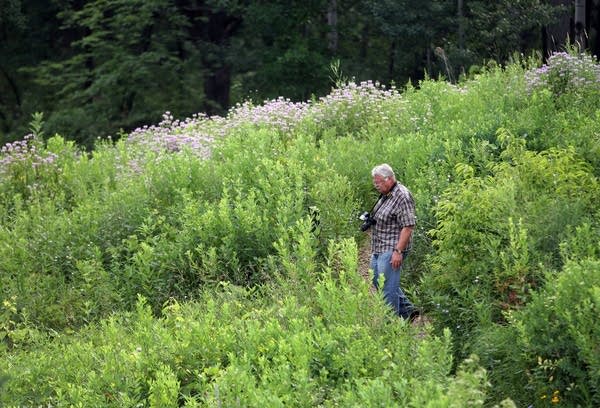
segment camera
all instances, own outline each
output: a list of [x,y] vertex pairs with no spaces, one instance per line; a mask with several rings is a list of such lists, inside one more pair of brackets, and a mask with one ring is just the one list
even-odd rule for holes
[[358,218],[363,222],[360,227],[361,231],[365,232],[366,231],[372,226],[376,224],[376,219],[372,218],[369,212],[362,212],[364,213],[360,214]]

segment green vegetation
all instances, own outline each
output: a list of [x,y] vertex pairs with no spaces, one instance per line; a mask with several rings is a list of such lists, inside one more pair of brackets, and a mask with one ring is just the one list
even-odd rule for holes
[[[179,118],[198,112],[223,116],[235,104],[250,99],[257,103],[282,96],[297,102],[328,95],[332,82],[343,77],[378,80],[387,85],[411,82],[416,84],[426,76],[443,76],[454,82],[467,73],[476,71],[490,59],[504,63],[516,53],[540,52],[545,56],[569,43],[568,22],[574,13],[573,0],[542,1],[538,0],[418,0],[322,0],[300,1],[278,0],[261,1],[223,0],[95,0],[79,1],[1,0],[0,5],[0,144],[21,139],[32,113],[42,111],[46,114],[45,127],[50,134],[57,132],[91,150],[97,137],[129,133],[143,124],[156,123],[167,108]],[[589,39],[589,52],[598,56],[600,49],[594,17],[600,9],[599,0],[587,1],[588,19],[581,23]],[[336,75],[330,76],[331,65],[337,66]]]
[[[596,406],[600,404],[600,324],[597,318],[600,311],[600,72],[596,60],[562,53],[539,69],[532,61],[491,68],[457,85],[430,79],[398,91],[370,82],[341,84],[324,97],[300,104],[283,99],[237,105],[224,117],[197,116],[176,121],[168,111],[160,124],[140,128],[116,141],[99,141],[90,154],[58,135],[47,137],[41,113],[32,118],[29,137],[2,147],[0,175],[0,406],[216,407],[221,406],[384,406],[429,407]],[[407,292],[433,321],[424,328],[396,319],[359,273],[359,248],[364,242],[355,216],[375,199],[369,169],[381,162],[389,162],[416,197],[419,224],[403,282]]]

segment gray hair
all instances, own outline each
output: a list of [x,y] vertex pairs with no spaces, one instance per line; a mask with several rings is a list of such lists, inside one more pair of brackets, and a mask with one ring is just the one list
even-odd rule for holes
[[377,175],[381,176],[385,178],[391,178],[395,179],[395,175],[393,170],[391,166],[387,163],[383,163],[374,167],[371,172],[371,174],[373,177]]

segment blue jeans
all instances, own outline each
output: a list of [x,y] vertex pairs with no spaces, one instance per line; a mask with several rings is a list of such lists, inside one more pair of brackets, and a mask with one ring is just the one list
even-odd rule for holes
[[[402,264],[398,269],[394,269],[390,263],[393,252],[389,251],[381,254],[373,254],[371,258],[370,266],[373,271],[373,285],[379,291],[379,276],[382,272],[384,276],[383,295],[385,300],[395,310],[396,314],[407,319],[415,308],[405,295],[400,286],[400,279]],[[403,264],[408,256],[408,252],[403,252]]]

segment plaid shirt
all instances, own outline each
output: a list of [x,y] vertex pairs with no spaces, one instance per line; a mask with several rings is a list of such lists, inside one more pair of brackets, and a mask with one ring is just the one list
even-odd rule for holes
[[[416,223],[415,206],[413,198],[409,190],[403,184],[397,183],[389,193],[381,197],[375,205],[372,216],[376,219],[376,224],[372,227],[371,248],[372,252],[376,254],[392,251],[398,242],[402,228],[406,226],[414,226]],[[412,236],[406,249],[404,250],[410,250],[412,243]]]

